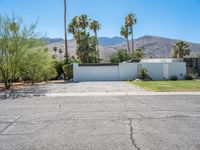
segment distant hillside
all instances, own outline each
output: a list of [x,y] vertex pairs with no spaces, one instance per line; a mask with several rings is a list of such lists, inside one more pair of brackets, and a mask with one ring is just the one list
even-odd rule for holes
[[48,38],[43,39],[49,44],[54,43],[60,42],[64,42],[64,39],[60,38],[53,38],[55,39]]
[[[176,39],[172,39],[155,36],[146,36],[139,38],[135,40],[135,44],[134,44],[136,48],[140,48],[143,49],[147,57],[168,57],[170,56],[173,45],[180,40]],[[190,46],[191,54],[191,56],[194,56],[196,52],[200,51],[200,44],[188,42],[186,41]],[[117,46],[114,48],[118,47],[123,48],[127,48],[126,43],[124,43],[122,44]]]
[[[173,45],[180,40],[174,39],[165,38],[156,36],[145,36],[134,40],[136,41],[135,42],[135,48],[140,48],[144,49],[145,57],[152,57],[156,58],[163,57],[169,57]],[[126,49],[127,47],[125,39],[119,37],[109,38],[101,37],[99,38],[100,42],[100,57],[104,59],[104,61],[109,61],[110,56],[114,53],[119,49],[122,48]],[[50,49],[50,53],[51,55],[55,54],[52,49],[55,46],[64,50],[64,40],[62,39],[50,39],[50,41],[48,47]],[[74,40],[69,40],[68,43],[68,47],[70,55],[76,55],[76,44]],[[196,53],[200,51],[200,44],[188,42],[190,44],[190,48],[192,52],[190,56],[195,56],[195,52]],[[56,54],[59,59],[63,59],[64,57],[64,53],[62,54],[56,53],[58,54]]]

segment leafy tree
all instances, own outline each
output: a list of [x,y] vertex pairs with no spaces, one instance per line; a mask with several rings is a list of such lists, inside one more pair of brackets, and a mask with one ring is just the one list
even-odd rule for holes
[[30,49],[35,47],[42,46],[44,45],[44,41],[38,40],[39,36],[35,31],[36,25],[36,23],[32,24],[28,26],[23,25],[23,22],[21,18],[14,15],[11,18],[7,15],[4,16],[0,15],[0,73],[2,77],[1,77],[4,83],[6,89],[9,89],[12,85],[15,80],[20,77],[22,65],[23,66],[24,66],[26,58],[28,54]]
[[125,39],[126,37],[127,42],[127,46],[129,54],[130,54],[130,50],[129,39],[129,30],[127,25],[125,25],[121,27],[120,35],[121,33],[122,37],[123,35]]
[[93,30],[93,31],[95,35],[95,39],[96,43],[95,42],[96,46],[97,56],[98,62],[100,62],[100,57],[98,43],[99,45],[98,40],[97,31],[100,30],[101,26],[101,24],[97,21],[95,20],[91,22],[90,25],[90,29]]
[[138,48],[136,49],[130,54],[130,58],[133,59],[140,59],[144,57],[144,54],[142,49]]
[[128,15],[125,19],[125,25],[129,27],[130,33],[132,37],[132,52],[134,49],[134,43],[133,34],[133,30],[134,24],[135,26],[137,22],[136,15],[131,13],[132,14],[128,14]]
[[183,41],[180,41],[178,42],[174,45],[171,53],[172,57],[177,58],[184,58],[186,56],[190,55],[191,50],[189,49],[190,45]]
[[113,63],[119,63],[124,61],[128,61],[130,58],[127,52],[128,51],[124,49],[120,49],[116,52],[118,53],[115,53],[111,56],[110,61]]

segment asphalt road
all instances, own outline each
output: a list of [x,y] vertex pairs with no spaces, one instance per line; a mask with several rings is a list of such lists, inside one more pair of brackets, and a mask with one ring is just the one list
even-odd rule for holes
[[88,97],[43,97],[8,99],[0,99],[0,150],[200,150],[200,96],[124,96]]

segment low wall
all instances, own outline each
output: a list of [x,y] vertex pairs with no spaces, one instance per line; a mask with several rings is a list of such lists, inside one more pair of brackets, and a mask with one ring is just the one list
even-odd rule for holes
[[165,80],[170,79],[171,76],[177,76],[179,80],[183,79],[186,74],[186,63],[184,62],[162,62],[158,63],[129,63],[109,64],[99,64],[87,65],[73,64],[73,80],[76,81],[123,81],[138,78],[140,70],[143,68],[147,69],[150,76],[153,80]]

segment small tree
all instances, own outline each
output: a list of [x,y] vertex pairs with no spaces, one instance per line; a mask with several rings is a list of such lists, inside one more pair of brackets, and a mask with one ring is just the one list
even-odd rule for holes
[[[3,81],[5,85],[5,88],[8,89],[12,86],[14,80],[15,81],[20,76],[21,72],[21,68],[23,68],[26,59],[25,59],[28,54],[30,49],[35,47],[42,46],[44,45],[43,41],[37,39],[40,39],[39,35],[35,33],[36,23],[29,26],[27,26],[23,25],[23,22],[21,18],[14,15],[12,17],[8,17],[8,15],[2,16],[0,14],[0,67],[0,74]],[[32,60],[31,58],[29,61]]]
[[113,63],[119,63],[124,61],[128,61],[130,58],[127,52],[128,51],[124,49],[120,49],[116,52],[118,53],[114,53],[110,58],[110,61]]
[[133,59],[140,59],[144,57],[144,54],[142,49],[136,48],[138,49],[136,49],[132,52],[130,56],[132,60]]

